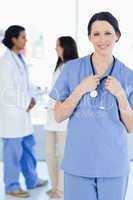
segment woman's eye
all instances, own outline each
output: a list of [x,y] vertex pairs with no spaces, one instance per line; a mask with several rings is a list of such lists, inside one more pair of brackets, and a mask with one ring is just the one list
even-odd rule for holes
[[[108,35],[112,35],[112,33],[110,32],[106,32],[103,34]],[[98,33],[94,33],[93,36],[99,36],[101,34],[97,32]]]
[[99,36],[101,34],[97,33],[94,33],[94,36]]
[[106,32],[105,35],[111,35],[113,33],[109,32]]

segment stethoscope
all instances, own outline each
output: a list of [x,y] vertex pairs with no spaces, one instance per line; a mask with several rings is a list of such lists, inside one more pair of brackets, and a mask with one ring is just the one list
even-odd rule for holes
[[[100,81],[99,86],[106,78],[107,80],[107,77],[112,75],[115,65],[116,61],[115,57],[113,55],[113,63],[109,74],[107,75],[109,76],[106,76],[100,79]],[[95,90],[90,92],[90,97],[92,98],[96,98],[98,96],[98,92],[97,89]],[[93,63],[92,59],[93,53],[90,55],[90,61],[93,74],[94,75],[96,75]]]

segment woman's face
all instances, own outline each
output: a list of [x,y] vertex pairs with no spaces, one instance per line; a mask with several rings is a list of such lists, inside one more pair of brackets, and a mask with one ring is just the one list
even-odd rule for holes
[[99,53],[101,55],[107,55],[112,54],[112,51],[114,46],[116,42],[119,38],[119,34],[116,34],[116,33],[112,25],[106,21],[96,21],[92,24],[91,31],[91,32],[89,36],[89,39],[93,45],[94,46],[95,52]]
[[63,54],[64,50],[63,49],[60,45],[59,39],[58,41],[57,39],[56,48],[57,56],[63,60]]

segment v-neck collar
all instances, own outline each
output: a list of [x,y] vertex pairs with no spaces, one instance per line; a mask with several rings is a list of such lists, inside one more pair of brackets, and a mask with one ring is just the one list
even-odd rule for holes
[[[91,72],[93,75],[93,71],[91,65],[90,55],[87,55],[86,58],[87,67],[86,65],[87,69],[87,71],[90,75]],[[109,75],[112,69],[112,63],[108,68],[103,75],[100,76],[100,80],[101,79]],[[115,57],[115,63],[114,68],[115,68],[117,60]],[[94,66],[94,70],[96,74],[96,70]]]

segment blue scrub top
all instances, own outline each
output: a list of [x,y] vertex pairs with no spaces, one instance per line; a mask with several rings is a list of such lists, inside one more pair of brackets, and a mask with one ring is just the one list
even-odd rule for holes
[[[105,89],[104,84],[106,80],[104,80],[98,87],[98,96],[95,98],[91,98],[89,92],[83,95],[77,106],[72,114],[69,119],[68,128],[67,132],[68,132],[63,162],[62,163],[62,168],[66,172],[75,175],[87,177],[117,177],[127,175],[129,172],[129,165],[127,143],[127,130],[120,118],[118,106],[116,98],[108,91]],[[63,71],[56,82],[50,93],[50,97],[58,101],[64,101],[73,91],[80,82],[86,77],[92,74],[92,70],[90,61],[90,57],[88,55],[82,58],[72,60],[66,63]],[[115,66],[112,74],[121,84],[125,91],[130,104],[133,109],[133,71],[125,66],[125,65],[116,58]],[[103,76],[109,75],[111,69],[111,65]]]

